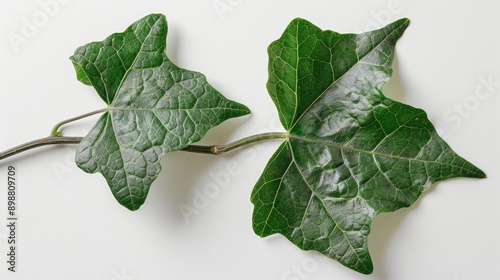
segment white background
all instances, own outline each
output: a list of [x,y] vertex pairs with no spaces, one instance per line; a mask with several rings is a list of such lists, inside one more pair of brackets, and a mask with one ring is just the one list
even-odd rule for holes
[[[0,279],[75,279],[129,280],[170,279],[182,280],[237,279],[342,279],[443,280],[500,279],[500,172],[499,168],[500,116],[500,5],[497,0],[460,1],[398,0],[384,1],[198,0],[144,1],[50,0],[28,1],[0,0],[0,150],[47,135],[57,121],[105,107],[93,90],[76,81],[73,68],[68,58],[79,45],[102,39],[150,13],[164,13],[169,21],[168,54],[181,67],[205,73],[212,84],[229,98],[247,105],[254,113],[250,116],[228,121],[208,134],[204,143],[224,143],[263,131],[280,130],[275,109],[265,89],[267,77],[267,46],[280,35],[293,18],[302,16],[322,28],[345,33],[377,28],[401,17],[409,17],[412,23],[396,46],[395,75],[384,91],[390,97],[426,110],[430,118],[455,151],[485,171],[489,179],[479,180],[458,178],[436,184],[410,208],[377,217],[373,224],[369,245],[375,268],[373,275],[360,275],[317,253],[302,251],[281,236],[260,239],[251,228],[252,205],[249,200],[252,188],[279,142],[260,144],[220,157],[174,153],[162,159],[163,171],[152,187],[145,205],[138,212],[130,212],[115,202],[102,176],[85,174],[73,164],[75,146],[46,147],[0,162],[0,183],[5,184],[8,165],[18,168],[18,273],[7,272],[6,184],[0,192]],[[95,118],[68,125],[63,130],[64,135],[85,135]],[[202,204],[193,203],[193,198],[216,184],[221,188]],[[227,169],[235,169],[229,183],[217,181],[212,174],[229,174]],[[193,207],[197,212],[187,218],[178,210],[180,205]],[[22,37],[22,43],[12,43],[14,36]],[[484,80],[499,81],[486,88]],[[53,3],[48,12],[40,3]],[[29,21],[35,28],[23,33]]]

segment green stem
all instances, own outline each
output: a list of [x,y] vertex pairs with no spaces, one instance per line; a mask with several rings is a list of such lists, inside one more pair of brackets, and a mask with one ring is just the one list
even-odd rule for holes
[[201,146],[199,145],[190,145],[181,150],[183,151],[197,153],[207,154],[214,155],[220,155],[233,150],[252,143],[268,140],[277,139],[284,139],[289,137],[289,134],[284,132],[273,132],[269,133],[266,133],[250,136],[234,142],[224,145]]
[[[226,145],[214,145],[210,146],[190,145],[187,146],[181,151],[214,155],[220,155],[246,145],[267,140],[288,138],[290,134],[281,132],[274,132],[272,133],[265,133],[252,136],[236,141]],[[43,146],[57,144],[78,144],[82,141],[82,137],[49,136],[47,137],[28,142],[2,152],[0,152],[0,160],[1,160],[20,153],[31,149]]]
[[58,144],[76,144],[81,143],[82,137],[72,137],[52,136],[48,136],[50,137],[43,138],[28,142],[5,151],[0,153],[0,160],[4,159],[22,152],[35,148],[47,145]]
[[52,130],[50,135],[54,137],[59,136],[60,136],[59,128],[66,124],[85,118],[90,116],[98,114],[103,113],[109,110],[109,108],[105,108],[98,110],[94,111],[75,117],[62,121],[56,124]]

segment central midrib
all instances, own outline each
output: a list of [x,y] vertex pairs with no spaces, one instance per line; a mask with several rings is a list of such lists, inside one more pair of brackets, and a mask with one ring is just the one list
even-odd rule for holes
[[324,142],[317,139],[310,138],[302,136],[292,135],[290,133],[289,138],[291,139],[295,139],[303,141],[314,143],[320,145],[330,146],[335,148],[347,150],[355,152],[363,153],[375,156],[385,157],[393,159],[410,161],[414,161],[424,163],[431,163],[454,167],[467,170],[475,174],[479,174],[472,170],[466,168],[462,166],[455,165],[443,162],[427,160],[399,156],[377,152],[370,150],[365,150],[360,148],[356,148],[351,146],[344,146],[340,144],[336,144],[331,142]]
[[247,110],[230,108],[220,107],[215,107],[195,108],[136,108],[116,107],[108,107],[107,111],[111,111],[109,112],[116,111],[146,111],[151,112],[164,110],[177,111],[185,111],[206,110],[215,110],[219,109],[224,110],[242,111],[246,111]]

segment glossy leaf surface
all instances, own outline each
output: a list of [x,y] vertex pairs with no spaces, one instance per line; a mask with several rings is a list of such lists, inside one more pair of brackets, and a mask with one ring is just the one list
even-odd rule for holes
[[228,100],[213,88],[202,74],[182,69],[171,62],[167,56],[166,51],[167,21],[163,15],[152,14],[134,23],[125,32],[113,34],[102,42],[94,42],[78,48],[71,58],[76,71],[78,80],[87,85],[92,85],[103,100],[109,107],[79,146],[76,157],[77,166],[89,173],[101,172],[106,179],[113,194],[120,203],[131,210],[136,210],[145,202],[150,186],[157,177],[161,169],[160,160],[163,154],[181,149],[194,142],[200,140],[209,129],[230,118],[249,114],[248,108],[238,103]]
[[380,90],[391,76],[395,45],[409,24],[408,19],[401,19],[379,30],[356,35],[324,31],[303,19],[295,19],[286,29],[281,38],[269,46],[269,73],[268,90],[278,110],[280,120],[290,136],[272,157],[255,187],[251,199],[255,206],[253,218],[254,232],[263,237],[279,233],[304,250],[316,250],[352,269],[367,275],[374,270],[368,250],[367,239],[372,221],[377,214],[411,206],[433,182],[459,176],[477,178],[486,177],[483,172],[456,154],[438,135],[423,110],[386,98]]

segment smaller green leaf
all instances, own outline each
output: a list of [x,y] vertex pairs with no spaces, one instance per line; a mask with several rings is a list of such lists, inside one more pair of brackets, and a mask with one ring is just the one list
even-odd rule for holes
[[71,58],[80,81],[92,85],[103,100],[109,107],[79,146],[76,157],[77,165],[87,173],[101,172],[106,179],[113,194],[119,203],[131,210],[137,210],[144,203],[150,187],[161,170],[160,161],[162,156],[169,152],[180,150],[192,143],[200,140],[209,129],[230,118],[246,115],[251,113],[246,106],[227,99],[209,84],[203,74],[180,68],[170,61],[166,54],[167,21],[163,15],[152,14],[134,23],[124,33],[115,33],[101,42],[94,42],[78,48]]

